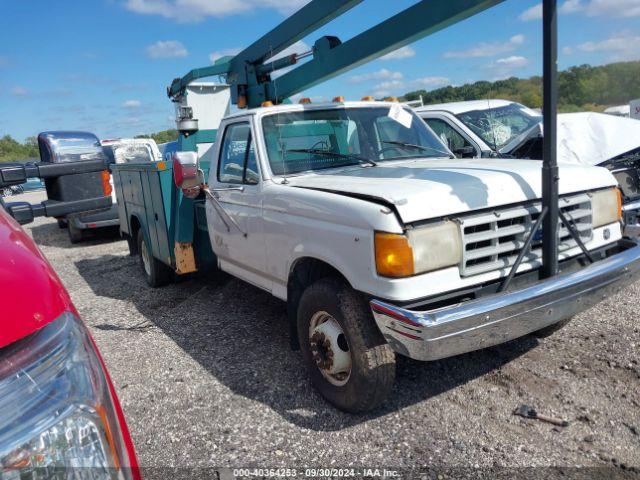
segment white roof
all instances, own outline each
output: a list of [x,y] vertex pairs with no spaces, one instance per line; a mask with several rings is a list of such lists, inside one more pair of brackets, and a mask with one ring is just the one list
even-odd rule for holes
[[619,106],[613,106],[608,108],[604,110],[604,113],[609,114],[620,115],[624,115],[629,116],[630,114],[630,105],[621,105]]
[[239,110],[226,117],[231,118],[257,114],[264,115],[275,113],[290,112],[309,110],[317,110],[339,108],[372,107],[390,107],[393,105],[400,105],[407,108],[405,105],[397,102],[371,101],[347,101],[343,102],[337,102],[315,103],[301,104],[297,103],[276,105],[267,107],[261,107],[245,110]]
[[500,108],[515,103],[511,101],[499,99],[486,99],[484,100],[479,100],[456,102],[438,104],[426,105],[422,107],[414,108],[417,113],[428,111],[445,111],[456,115],[470,111],[479,110],[487,110],[491,108]]

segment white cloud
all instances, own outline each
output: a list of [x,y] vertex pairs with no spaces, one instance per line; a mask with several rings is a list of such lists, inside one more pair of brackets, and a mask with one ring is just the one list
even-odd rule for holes
[[444,86],[450,83],[449,79],[445,77],[431,76],[406,81],[395,79],[383,81],[375,85],[372,90],[372,95],[377,98],[395,95],[401,95],[410,91],[420,89],[430,90],[436,88]]
[[450,83],[450,81],[447,77],[433,76],[428,76],[430,77],[425,77],[417,79],[412,82],[414,86],[419,86],[423,88],[430,88],[430,89],[444,86]]
[[640,0],[566,0],[560,9],[560,13],[583,13],[588,16],[593,17],[599,16],[616,17],[635,17],[640,16]]
[[608,38],[600,41],[591,41],[578,45],[575,49],[583,52],[592,53],[604,53],[609,54],[609,61],[624,61],[640,59],[640,35],[636,35],[628,31],[624,31],[615,34]]
[[258,9],[269,10],[274,10],[284,15],[288,15],[303,6],[309,0],[125,0],[124,7],[128,10],[135,13],[147,15],[156,15],[181,22],[195,22],[203,20],[208,17],[215,17],[219,18],[234,15],[252,13]]
[[516,55],[498,59],[484,67],[493,73],[493,79],[503,79],[512,76],[520,69],[528,65],[530,60],[522,56],[514,56]]
[[444,58],[474,58],[495,56],[515,50],[524,43],[525,37],[523,34],[513,35],[507,42],[495,42],[487,43],[483,42],[479,43],[475,47],[464,50],[456,51],[449,51],[444,53]]
[[27,96],[29,92],[27,89],[21,86],[16,86],[12,88],[10,92],[12,96],[20,97]]
[[136,109],[140,107],[141,106],[141,102],[138,100],[127,100],[121,105],[125,108],[132,109]]
[[[596,17],[600,16],[626,18],[636,17],[640,16],[640,0],[566,0],[559,6],[559,13],[564,14],[573,14],[580,13],[590,17]],[[540,3],[526,10],[519,16],[520,20],[527,21],[542,19],[542,4]]]
[[226,56],[235,56],[243,50],[240,48],[227,48],[229,49],[224,49],[219,51],[215,51],[210,54],[209,58],[212,63],[214,63],[219,59]]
[[404,46],[381,57],[380,60],[386,61],[393,60],[399,60],[414,57],[417,53],[410,46]]
[[567,0],[559,7],[559,13],[563,14],[567,14],[574,13],[581,11],[584,7],[581,0]]
[[404,77],[401,72],[392,71],[385,68],[372,72],[351,76],[348,82],[356,84],[365,82],[373,80],[383,80],[387,79],[400,80]]
[[542,4],[540,3],[526,10],[520,14],[518,18],[522,21],[528,21],[539,20],[543,18],[543,13]]
[[147,56],[154,59],[167,58],[176,58],[185,57],[188,55],[188,51],[181,42],[173,40],[166,41],[158,41],[153,44],[148,46],[146,49]]

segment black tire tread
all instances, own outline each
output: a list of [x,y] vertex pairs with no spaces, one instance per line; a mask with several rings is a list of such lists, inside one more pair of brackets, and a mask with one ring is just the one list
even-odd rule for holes
[[[145,237],[143,229],[138,229],[137,242],[139,261],[142,272],[145,277],[147,284],[153,288],[157,288],[169,284],[173,279],[173,273],[168,267],[153,256]],[[148,253],[149,251],[151,266],[150,264],[151,275],[147,275],[142,258],[142,251],[141,246],[142,242],[146,242]]]
[[303,355],[308,356],[308,319],[304,318],[304,310],[320,299],[333,298],[337,300],[336,309],[340,318],[335,319],[342,323],[348,337],[352,353],[362,352],[358,360],[354,359],[354,364],[362,365],[361,371],[351,373],[359,377],[353,380],[362,386],[354,395],[343,395],[350,398],[342,398],[334,392],[339,388],[345,388],[352,382],[351,378],[346,387],[335,387],[325,380],[315,366],[306,358],[315,385],[322,395],[338,408],[353,413],[369,411],[379,407],[388,397],[395,380],[395,354],[375,325],[364,297],[340,280],[335,278],[324,278],[309,286],[302,295],[298,312],[298,329],[300,342],[303,347]]

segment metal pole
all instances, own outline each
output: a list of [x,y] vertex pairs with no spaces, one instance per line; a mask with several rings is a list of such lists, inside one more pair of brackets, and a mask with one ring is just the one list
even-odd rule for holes
[[558,228],[559,218],[558,211],[559,207],[558,190],[559,176],[557,162],[557,6],[557,0],[543,0],[543,109],[544,121],[542,183],[542,209],[547,211],[542,227],[543,231],[542,254],[543,262],[541,274],[544,279],[558,274]]

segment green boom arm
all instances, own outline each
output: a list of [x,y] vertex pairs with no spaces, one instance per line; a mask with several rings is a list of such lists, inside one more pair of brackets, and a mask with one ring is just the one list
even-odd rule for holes
[[185,76],[174,81],[168,91],[170,97],[179,96],[191,81],[208,76],[224,75],[231,87],[232,101],[240,107],[256,107],[265,101],[280,103],[290,96],[395,50],[503,2],[503,0],[423,0],[343,43],[337,37],[321,37],[313,46],[313,58],[277,79],[271,79],[271,72],[293,65],[298,61],[295,54],[264,65],[265,61],[358,4],[363,0],[312,0],[289,18],[234,57],[223,58],[212,66],[192,70]]

